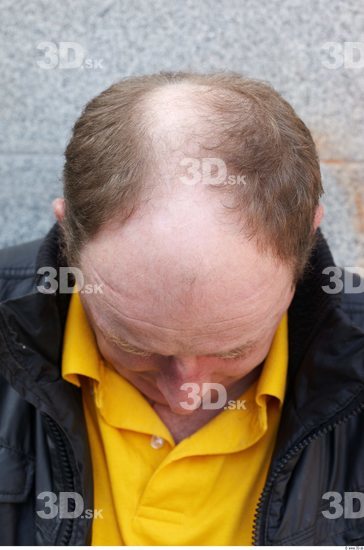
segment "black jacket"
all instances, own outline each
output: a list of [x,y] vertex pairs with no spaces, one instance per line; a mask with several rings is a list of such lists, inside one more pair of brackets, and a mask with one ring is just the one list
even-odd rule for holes
[[[344,493],[364,492],[364,294],[330,294],[323,292],[322,286],[328,284],[328,276],[322,274],[323,268],[335,265],[326,242],[318,230],[318,243],[311,257],[310,268],[298,287],[288,312],[289,324],[289,363],[287,392],[275,449],[266,484],[257,509],[254,531],[255,543],[263,545],[324,545],[364,544],[364,517],[351,518],[347,512],[336,519],[327,518],[322,512],[335,510],[323,496],[327,491],[336,491],[344,499]],[[72,545],[91,544],[92,519],[80,516],[74,519],[42,519],[38,514],[44,503],[36,497],[43,491],[61,492],[65,491],[78,492],[83,496],[85,509],[93,509],[93,487],[91,459],[82,407],[81,390],[63,380],[61,376],[62,341],[70,295],[63,294],[43,294],[36,290],[38,267],[66,265],[59,251],[59,226],[55,224],[44,240],[32,242],[0,251],[0,544]],[[235,483],[244,483],[244,471]]]

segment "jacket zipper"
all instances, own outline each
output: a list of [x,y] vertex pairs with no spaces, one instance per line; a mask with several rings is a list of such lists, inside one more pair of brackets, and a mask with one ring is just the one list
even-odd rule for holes
[[253,526],[253,540],[252,544],[255,546],[263,544],[265,542],[259,540],[260,531],[263,520],[263,516],[266,506],[267,499],[276,480],[283,467],[298,453],[302,451],[304,447],[308,446],[313,441],[333,430],[340,424],[347,421],[350,418],[360,413],[364,408],[364,403],[361,403],[358,407],[354,408],[351,412],[344,415],[331,424],[314,431],[291,449],[287,451],[286,455],[281,459],[267,481],[258,501],[254,517]]
[[[54,436],[54,440],[56,445],[59,459],[61,463],[61,469],[65,482],[65,486],[64,491],[70,492],[74,492],[73,474],[67,450],[61,430],[53,419],[49,415],[45,415],[46,419],[51,431]],[[69,518],[62,520],[64,528],[61,540],[57,544],[64,546],[68,546],[72,534],[74,518]],[[73,507],[72,500],[70,507]]]

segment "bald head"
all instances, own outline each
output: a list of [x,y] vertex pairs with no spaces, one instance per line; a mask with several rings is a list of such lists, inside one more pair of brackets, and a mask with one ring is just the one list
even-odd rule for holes
[[65,216],[62,224],[67,257],[73,266],[78,264],[82,247],[113,218],[122,222],[146,203],[153,194],[173,192],[176,185],[205,185],[207,192],[204,196],[221,193],[227,219],[231,215],[246,235],[254,236],[261,251],[269,249],[279,258],[291,264],[297,278],[301,275],[314,240],[312,227],[321,186],[319,165],[310,133],[288,104],[268,85],[232,74],[200,75],[176,73],[130,78],[115,84],[90,102],[77,122],[66,152],[65,177]]

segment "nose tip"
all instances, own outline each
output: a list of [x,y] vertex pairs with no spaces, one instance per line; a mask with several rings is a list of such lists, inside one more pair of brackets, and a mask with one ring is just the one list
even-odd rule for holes
[[198,367],[198,362],[196,356],[172,356],[170,363],[169,368],[172,372],[175,371],[180,377],[184,379],[189,376],[192,376],[197,373]]
[[195,394],[199,395],[201,386],[199,378],[198,367],[198,362],[196,356],[172,356],[168,364],[163,369],[160,374],[157,384],[160,390],[169,404],[171,410],[180,414],[190,414],[192,411],[180,404],[185,402],[191,389],[191,385]]

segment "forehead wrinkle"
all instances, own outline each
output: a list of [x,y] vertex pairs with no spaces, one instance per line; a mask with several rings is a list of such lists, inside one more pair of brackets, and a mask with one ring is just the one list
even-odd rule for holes
[[[181,328],[177,328],[141,320],[124,313],[115,305],[115,301],[109,301],[104,293],[104,308],[100,305],[95,308],[94,322],[97,324],[102,332],[113,332],[102,323],[99,324],[100,320],[99,311],[106,311],[106,316],[114,326],[117,325],[124,329],[124,334],[129,335],[124,339],[116,336],[117,339],[142,351],[150,352],[148,344],[143,346],[138,343],[140,335],[134,332],[142,327],[144,342],[148,342],[148,338],[155,341],[155,329],[162,329],[168,333],[168,338],[173,338],[173,344],[179,346],[183,350],[196,348],[197,346],[201,346],[201,339],[207,337],[217,337],[217,341],[221,340],[221,325],[234,322],[234,326],[226,327],[226,331],[232,330],[223,336],[227,346],[229,342],[236,342],[238,333],[243,334],[244,328],[237,330],[236,321],[244,320],[246,316],[240,316],[227,320],[213,322],[213,328],[211,328],[211,323],[208,330],[199,327],[200,331],[204,330],[204,334],[191,334],[197,327]],[[230,353],[236,350],[236,345],[232,344],[227,351],[215,353]],[[164,341],[165,335],[161,339],[158,333],[156,341],[159,341],[161,346],[167,345]],[[135,321],[139,326],[130,327],[129,323],[124,323],[123,320]],[[238,346],[241,351],[249,345],[252,339],[242,345]],[[149,330],[145,330],[144,327],[153,328],[152,333],[148,334]],[[131,336],[135,343],[129,343],[127,338]],[[187,336],[191,340],[186,344],[183,340]],[[112,312],[116,312],[117,316],[110,315],[108,309]],[[255,341],[257,335],[255,330]],[[114,292],[112,288],[110,292]]]
[[[182,268],[177,280],[187,287],[185,290],[186,296],[185,295],[186,302],[189,306],[193,293],[198,291],[197,285],[198,285],[199,280],[201,284],[201,277],[198,277],[198,274],[190,268]],[[244,310],[247,310],[250,305],[255,303],[260,296],[266,293],[266,289],[264,285],[255,285],[251,292],[244,294]],[[95,276],[97,282],[102,282],[104,286],[108,287],[109,290],[117,296],[120,294],[120,289],[116,290],[111,282],[106,280],[98,271],[92,262],[87,262]],[[128,291],[128,287],[126,284],[122,286],[122,290],[134,299],[134,295]],[[181,304],[185,304],[181,297],[181,291],[175,297]],[[236,317],[232,317],[231,320],[243,318],[244,316],[238,316]],[[218,321],[215,323],[225,322],[225,320]],[[175,284],[173,288],[175,290],[176,286]],[[269,304],[267,304],[267,308],[269,309]],[[138,277],[137,273],[134,277]],[[271,284],[267,283],[269,287]],[[235,291],[235,298],[237,293]],[[125,277],[125,283],[127,278]]]
[[[256,340],[251,339],[243,344],[230,348],[226,350],[213,353],[209,352],[200,352],[199,355],[225,355],[234,353],[237,354],[242,354],[248,352],[256,344]],[[135,345],[122,338],[115,334],[107,332],[105,334],[102,330],[105,338],[105,336],[115,343],[121,347],[128,349],[133,348],[133,349],[147,353],[154,353],[149,349],[145,349],[141,347]],[[190,350],[193,346],[190,345],[188,349]]]
[[[224,336],[225,343],[223,351],[205,352],[206,344],[202,341],[206,335],[191,335],[186,332],[181,336],[180,331],[174,331],[173,335],[169,336],[170,341],[165,342],[163,337],[161,340],[159,334],[155,340],[155,335],[146,334],[142,334],[143,344],[140,343],[140,335],[135,331],[135,327],[131,330],[124,325],[126,337],[122,339],[119,335],[112,333],[115,331],[104,326],[101,331],[104,335],[109,334],[116,343],[125,347],[130,346],[140,351],[165,355],[176,355],[180,354],[187,355],[191,354],[196,355],[212,355],[233,353],[237,353],[238,351],[247,353],[253,345],[257,343],[259,336],[256,332],[253,339],[251,338],[242,344],[234,344],[237,340],[237,332],[228,334]],[[221,339],[221,330],[209,331],[208,336],[216,337],[218,343]],[[160,349],[164,349],[164,346],[173,346],[173,353],[159,353]],[[150,341],[158,342],[153,347],[155,351],[151,350]],[[184,352],[174,353],[176,347]],[[204,348],[203,352],[195,353],[195,350]],[[186,336],[190,339],[187,343],[183,340]],[[240,336],[245,331],[239,330]],[[127,341],[131,336],[131,342]],[[213,346],[209,345],[210,350]]]
[[[115,300],[112,301],[107,299],[107,291],[102,294],[104,300],[111,310],[115,311],[120,316],[127,320],[136,322],[154,328],[162,329],[172,332],[185,332],[187,333],[192,330],[206,330],[206,328],[195,326],[187,328],[179,327],[173,327],[139,319],[122,311],[114,305]],[[232,323],[241,322],[247,317],[247,313],[221,320],[213,321],[209,322],[209,326],[213,325],[214,329],[208,332],[215,335],[216,330],[220,330],[221,325]],[[91,268],[97,276],[98,280],[101,280],[111,293],[118,298],[120,294],[115,288],[100,275],[95,267],[90,263]],[[197,276],[184,274],[186,278],[190,277],[189,283],[190,285],[189,290],[191,294],[196,284]],[[244,310],[246,311],[249,304],[257,299],[257,295],[248,296],[244,303]],[[261,293],[263,293],[263,289],[257,289],[258,298]],[[189,304],[190,300],[187,299],[183,304]],[[267,309],[270,309],[267,303]]]
[[[111,326],[106,327],[104,322],[100,323],[100,316],[98,312],[106,311],[106,317],[113,326],[119,325],[126,337],[124,341],[128,344],[145,351],[150,351],[148,341],[157,341],[162,348],[169,345],[168,339],[173,340],[173,345],[178,346],[183,350],[195,348],[202,345],[202,341],[206,338],[216,338],[217,342],[221,340],[221,331],[228,331],[223,336],[227,346],[231,342],[229,352],[236,348],[235,343],[240,334],[244,334],[245,329],[236,326],[237,321],[241,322],[245,320],[245,316],[239,316],[232,319],[210,323],[209,327],[190,327],[186,328],[182,327],[178,328],[141,320],[133,316],[124,313],[115,305],[115,301],[109,301],[104,294],[104,305],[108,307],[96,306],[95,311],[96,315],[94,321],[104,332],[112,332]],[[158,334],[159,330],[163,330],[165,334]],[[182,340],[189,338],[188,344]],[[109,311],[117,313],[115,317]],[[132,344],[128,342],[128,338],[132,338],[131,339]],[[135,322],[130,326],[130,321]],[[257,330],[253,335],[257,336]],[[222,327],[223,323],[227,326]],[[141,334],[137,334],[140,330]],[[259,325],[260,329],[263,327]]]
[[[190,269],[185,268],[182,271],[179,278],[180,283],[184,287],[184,291],[179,293],[172,297],[178,302],[186,307],[190,306],[193,300],[195,287],[197,286],[198,274]],[[98,271],[96,267],[93,264],[93,262],[87,262],[87,255],[86,256],[86,261],[90,267],[90,270],[95,276],[96,281],[101,283],[117,296],[120,294],[120,289],[116,290],[111,282],[106,280]],[[129,294],[127,285],[123,285],[123,291],[133,297],[133,296],[130,292]]]
[[[197,326],[185,328],[181,327],[176,328],[174,327],[163,325],[144,320],[139,319],[136,317],[127,314],[120,311],[112,302],[108,302],[107,304],[113,311],[117,312],[118,316],[128,320],[134,321],[139,324],[154,328],[161,329],[173,332],[183,332],[187,333],[193,330],[200,329],[203,327],[197,327]],[[209,331],[207,332],[213,334],[217,331],[220,331],[220,325],[245,319],[246,316],[242,315],[228,319],[210,322],[209,325],[214,325],[214,331]]]

